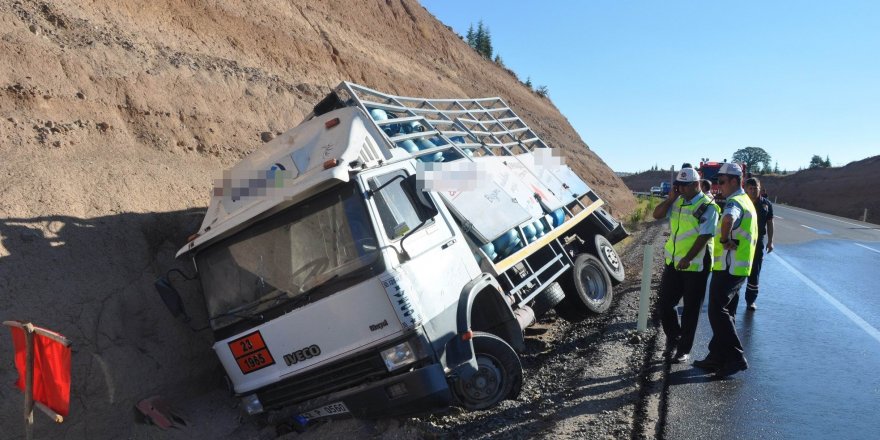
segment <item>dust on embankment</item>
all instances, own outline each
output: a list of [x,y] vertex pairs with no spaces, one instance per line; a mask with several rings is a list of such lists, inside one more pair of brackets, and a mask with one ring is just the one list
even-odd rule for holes
[[[477,54],[413,0],[296,2],[182,1],[31,1],[0,2],[0,185],[0,318],[28,320],[63,333],[74,341],[71,417],[57,428],[38,423],[38,438],[128,438],[140,435],[133,423],[133,403],[152,394],[190,394],[216,388],[221,380],[206,331],[195,333],[171,318],[153,290],[152,281],[171,267],[185,267],[172,259],[175,251],[197,227],[216,173],[260,146],[261,133],[277,134],[298,124],[316,102],[343,79],[383,91],[408,96],[443,97],[501,96],[548,144],[563,149],[571,166],[604,197],[616,215],[626,215],[634,201],[623,183],[586,145],[549,100],[538,97],[505,71]],[[10,437],[21,436],[19,391],[4,385],[0,389],[0,423]],[[9,338],[0,338],[0,384],[15,381]],[[180,283],[195,325],[205,325],[194,283]]]

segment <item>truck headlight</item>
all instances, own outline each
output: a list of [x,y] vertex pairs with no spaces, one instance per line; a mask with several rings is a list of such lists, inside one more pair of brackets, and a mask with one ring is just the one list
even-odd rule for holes
[[243,408],[249,415],[253,415],[261,413],[264,411],[263,407],[257,395],[255,394],[251,394],[241,398]]
[[409,343],[410,342],[404,342],[391,348],[381,351],[381,356],[388,371],[392,371],[415,361],[416,359],[414,351]]

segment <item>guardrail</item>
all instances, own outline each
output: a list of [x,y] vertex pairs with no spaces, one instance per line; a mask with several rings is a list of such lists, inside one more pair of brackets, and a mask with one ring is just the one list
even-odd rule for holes
[[661,195],[653,194],[649,192],[644,192],[632,191],[632,194],[635,195],[640,196],[638,195],[647,196],[652,196],[662,198],[663,196]]

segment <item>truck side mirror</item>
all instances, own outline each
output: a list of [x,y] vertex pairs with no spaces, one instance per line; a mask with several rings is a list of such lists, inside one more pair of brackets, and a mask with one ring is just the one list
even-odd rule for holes
[[154,285],[162,300],[174,318],[182,317],[184,322],[189,322],[190,318],[186,311],[181,297],[177,290],[172,285],[167,276],[159,277],[155,282]]

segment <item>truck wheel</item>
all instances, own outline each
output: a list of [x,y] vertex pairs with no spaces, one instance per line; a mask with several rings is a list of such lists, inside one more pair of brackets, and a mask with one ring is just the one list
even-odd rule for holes
[[514,399],[518,396],[522,386],[523,372],[519,357],[512,347],[503,340],[492,334],[475,331],[472,341],[479,370],[467,381],[460,380],[455,382],[454,392],[461,406],[469,410],[481,410],[494,406],[506,399]]
[[532,308],[537,318],[543,315],[562,301],[565,297],[565,293],[559,283],[555,282],[547,286],[535,299],[532,305]]
[[592,245],[590,249],[599,259],[604,267],[610,278],[613,286],[620,284],[625,280],[625,270],[619,256],[611,243],[603,236],[596,234],[594,237]]
[[604,313],[610,306],[612,298],[612,289],[611,280],[602,263],[595,257],[589,254],[581,254],[575,259],[572,271],[572,280],[575,288],[573,293],[576,293],[579,300],[589,311],[599,314]]

